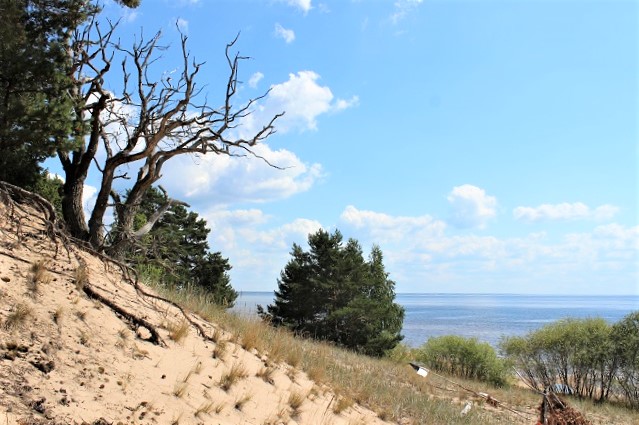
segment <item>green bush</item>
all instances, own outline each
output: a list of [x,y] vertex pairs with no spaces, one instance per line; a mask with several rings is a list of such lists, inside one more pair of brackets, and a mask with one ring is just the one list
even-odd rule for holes
[[549,386],[559,383],[571,387],[578,396],[601,400],[608,398],[616,371],[616,361],[613,355],[613,344],[611,336],[611,327],[603,318],[590,318],[586,319],[565,319],[554,322],[530,333],[526,336],[505,338],[500,344],[501,350],[515,365],[527,382],[541,392]]
[[613,325],[610,337],[613,342],[615,359],[618,363],[618,369],[616,374],[619,391],[626,399],[631,406],[639,408],[639,311],[631,313],[615,324]]
[[475,338],[465,338],[453,335],[441,336],[443,337],[430,338],[417,352],[417,359],[435,370],[441,371],[459,377],[484,381],[497,386],[503,386],[507,384],[509,375],[506,362],[498,357],[494,349],[487,343],[481,343]]

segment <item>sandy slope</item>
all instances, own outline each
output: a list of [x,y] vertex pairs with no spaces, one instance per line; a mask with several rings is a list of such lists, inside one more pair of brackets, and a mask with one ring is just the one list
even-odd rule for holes
[[[202,338],[194,327],[189,327],[188,335],[178,343],[171,339],[168,330],[184,320],[179,311],[170,305],[139,294],[117,267],[77,248],[67,251],[58,239],[55,243],[46,232],[44,216],[29,207],[9,209],[5,201],[0,203],[0,423],[105,424],[178,424],[369,424],[382,423],[374,413],[359,406],[354,406],[338,414],[333,413],[334,396],[330,389],[318,386],[302,373],[285,364],[270,364],[267,354],[246,351],[232,341],[232,336],[193,316],[209,336],[218,336],[218,343]],[[115,302],[126,311],[146,320],[156,327],[165,346],[150,343],[148,330],[130,324],[105,305],[88,297],[75,283],[76,271],[83,261],[86,265],[87,284],[99,294]],[[240,378],[225,391],[219,381],[234,368],[243,370]],[[275,369],[270,383],[256,375],[267,365]],[[43,276],[34,276],[33,264],[44,263]],[[216,347],[225,353],[217,358],[212,357]],[[303,402],[297,409],[291,400],[297,397]]]

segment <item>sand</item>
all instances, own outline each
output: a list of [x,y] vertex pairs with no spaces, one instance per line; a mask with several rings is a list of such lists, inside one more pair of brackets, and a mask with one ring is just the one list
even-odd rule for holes
[[[6,200],[0,202],[0,424],[349,424],[369,424],[384,423],[371,411],[357,404],[337,414],[332,411],[337,398],[331,389],[313,382],[304,373],[285,364],[269,362],[268,353],[243,350],[234,340],[233,335],[191,313],[188,318],[201,326],[208,338],[202,337],[194,326],[186,324],[183,338],[171,337],[186,322],[178,309],[169,304],[141,294],[125,277],[120,268],[76,246],[64,248],[60,238],[53,238],[43,213],[24,205],[18,208],[9,208]],[[146,321],[157,329],[160,343],[153,342],[148,329],[133,323],[103,303],[87,296],[82,284],[118,306],[125,312]],[[269,380],[259,377],[267,366],[273,370]],[[141,287],[144,292],[152,293],[152,289]],[[230,374],[238,377],[228,380]]]

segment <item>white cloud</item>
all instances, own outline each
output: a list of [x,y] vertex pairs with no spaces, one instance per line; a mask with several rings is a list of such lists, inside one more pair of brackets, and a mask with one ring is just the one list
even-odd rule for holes
[[463,228],[473,227],[484,228],[488,220],[495,217],[497,202],[495,197],[487,195],[483,189],[469,184],[455,187],[447,197],[450,205],[451,216],[450,220],[453,225]]
[[578,202],[574,203],[544,204],[537,207],[516,207],[513,211],[513,215],[515,219],[529,222],[550,221],[559,221],[585,219],[596,220],[608,220],[613,218],[617,213],[619,209],[615,206],[606,204],[592,209],[583,203]]
[[391,22],[394,24],[398,24],[402,20],[413,10],[421,4],[424,0],[397,0],[394,4],[394,11],[390,17]]
[[261,128],[271,117],[278,113],[285,112],[285,115],[276,121],[275,126],[278,132],[285,133],[291,131],[317,130],[317,119],[320,115],[332,112],[340,112],[348,108],[356,106],[359,100],[357,95],[348,100],[338,99],[334,101],[334,96],[329,86],[323,86],[318,83],[320,76],[312,71],[301,71],[296,74],[289,74],[289,79],[283,83],[272,85],[267,96],[256,108],[253,114],[247,117],[243,124],[241,131],[250,134]]
[[324,175],[320,164],[305,164],[293,153],[284,149],[272,150],[264,142],[252,148],[254,152],[282,169],[273,168],[262,160],[252,156],[241,158],[230,157],[223,155],[206,155],[198,157],[183,156],[174,158],[166,164],[161,182],[177,198],[195,201],[213,199],[219,206],[242,202],[265,202],[287,198],[295,194],[309,190],[317,180]]
[[366,229],[370,234],[373,243],[399,242],[410,236],[423,239],[442,236],[446,226],[444,222],[433,219],[430,215],[425,215],[416,217],[404,216],[391,216],[387,214],[378,212],[364,210],[360,210],[350,205],[345,208],[340,217],[340,222],[354,229]]
[[248,83],[251,88],[256,88],[260,81],[264,78],[264,74],[260,72],[255,72],[250,78]]
[[279,0],[280,2],[284,2],[288,5],[299,9],[305,13],[303,14],[307,14],[312,8],[312,0]]
[[339,99],[335,102],[334,109],[337,111],[341,111],[349,108],[354,107],[359,105],[359,98],[358,96],[354,96],[347,100],[343,99]]
[[276,22],[275,27],[275,35],[276,37],[284,39],[287,44],[288,44],[292,43],[295,39],[295,34],[293,30],[284,28],[283,26]]

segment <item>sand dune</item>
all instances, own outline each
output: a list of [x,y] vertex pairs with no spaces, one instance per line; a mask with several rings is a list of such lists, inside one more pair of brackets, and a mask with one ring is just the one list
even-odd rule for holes
[[[23,205],[10,208],[6,201],[0,204],[0,424],[281,424],[367,424],[384,423],[371,411],[356,405],[335,414],[336,395],[329,388],[315,383],[302,372],[284,363],[270,361],[267,353],[244,350],[228,332],[191,314],[187,317],[204,331],[205,337],[172,305],[142,294],[125,277],[119,267],[73,245],[65,245],[49,231],[46,216],[32,207]],[[111,301],[121,309],[119,314],[103,303],[88,296],[87,292]],[[157,330],[157,342],[142,322]],[[138,322],[127,320],[128,315],[137,318]],[[152,293],[151,289],[140,287],[143,292]]]

